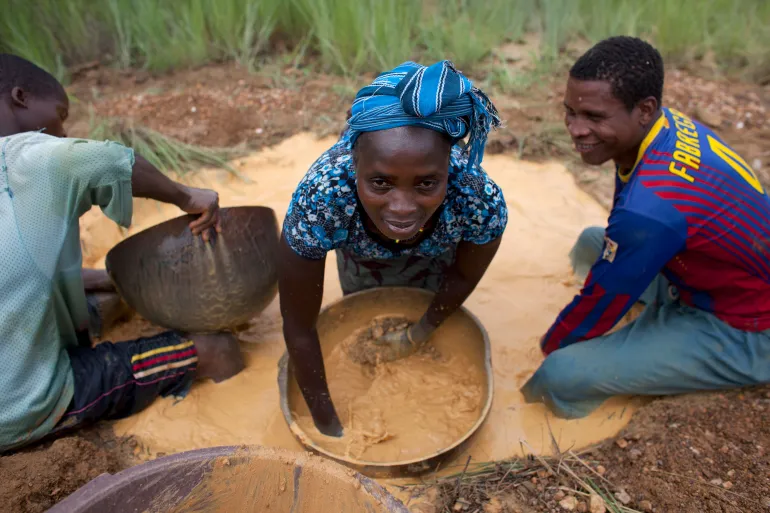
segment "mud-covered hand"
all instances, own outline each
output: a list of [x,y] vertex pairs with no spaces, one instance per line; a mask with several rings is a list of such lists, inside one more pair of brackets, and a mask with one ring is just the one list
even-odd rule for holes
[[406,328],[388,333],[379,338],[374,340],[374,344],[383,348],[382,357],[382,361],[391,361],[406,357],[416,352],[429,338],[433,330],[422,318],[419,322]]
[[186,200],[179,206],[181,210],[189,214],[200,214],[200,217],[193,221],[189,225],[193,235],[202,234],[203,240],[208,241],[210,236],[209,230],[213,228],[218,232],[221,231],[219,213],[219,200],[218,193],[212,190],[186,187]]

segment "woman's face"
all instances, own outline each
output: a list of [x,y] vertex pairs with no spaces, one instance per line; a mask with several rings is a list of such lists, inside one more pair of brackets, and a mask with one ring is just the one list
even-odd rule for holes
[[429,129],[414,127],[399,127],[387,130],[365,133],[360,135],[355,148],[356,181],[359,198],[366,213],[381,234],[392,240],[406,240],[416,236],[442,203],[446,195],[451,142],[438,133]]

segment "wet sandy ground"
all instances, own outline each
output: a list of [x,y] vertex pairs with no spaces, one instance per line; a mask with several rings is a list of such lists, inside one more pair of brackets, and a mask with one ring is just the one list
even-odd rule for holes
[[[546,454],[552,453],[552,436],[561,448],[580,448],[616,434],[628,421],[638,404],[622,398],[612,399],[587,419],[567,421],[555,418],[541,405],[524,405],[519,388],[543,360],[536,342],[580,287],[572,280],[566,254],[583,227],[606,223],[607,212],[576,185],[572,175],[559,163],[538,164],[520,161],[505,155],[495,155],[485,158],[484,168],[502,188],[509,207],[510,219],[501,248],[482,281],[465,305],[483,323],[491,339],[495,386],[493,407],[486,422],[464,453],[459,455],[454,463],[464,462],[470,454],[474,461],[498,460],[531,452]],[[117,436],[133,435],[154,455],[217,445],[254,444],[300,450],[280,413],[276,381],[278,360],[285,348],[277,299],[239,335],[248,365],[244,372],[223,384],[198,383],[184,400],[161,399],[136,416],[114,424]],[[212,187],[219,191],[222,206],[265,205],[274,209],[281,223],[294,188],[315,158],[335,142],[332,138],[318,140],[309,134],[299,134],[274,147],[235,162],[249,183],[244,183],[221,170],[205,170],[192,174],[191,185]],[[176,208],[144,200],[136,201],[134,226],[125,233],[95,210],[86,215],[81,222],[85,266],[103,267],[105,253],[123,237],[180,214]],[[324,306],[341,297],[334,255],[327,259]],[[114,334],[114,340],[141,335],[147,323],[136,322],[118,327]]]

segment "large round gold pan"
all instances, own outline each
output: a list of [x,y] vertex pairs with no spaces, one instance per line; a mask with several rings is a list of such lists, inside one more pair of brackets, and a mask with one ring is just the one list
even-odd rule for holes
[[[440,348],[442,330],[451,329],[448,325],[461,325],[464,332],[472,333],[463,349],[464,354],[470,357],[473,363],[483,369],[486,379],[479,417],[473,426],[449,446],[422,458],[402,461],[380,462],[354,459],[335,454],[319,446],[299,427],[292,414],[299,409],[306,409],[305,404],[294,404],[295,398],[301,397],[287,353],[283,355],[279,363],[278,381],[282,413],[296,439],[308,449],[348,466],[369,477],[409,477],[435,470],[461,452],[484,422],[492,406],[493,392],[493,378],[490,343],[487,333],[477,318],[462,306],[431,338]],[[329,355],[334,346],[371,321],[373,311],[402,316],[415,322],[425,312],[433,296],[431,292],[415,288],[383,287],[368,290],[348,295],[323,309],[318,318],[317,326],[323,355]]]

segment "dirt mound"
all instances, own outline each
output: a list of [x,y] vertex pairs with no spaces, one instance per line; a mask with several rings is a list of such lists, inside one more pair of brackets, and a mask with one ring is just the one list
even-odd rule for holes
[[659,400],[638,412],[624,434],[613,443],[605,444],[595,455],[607,467],[607,478],[623,487],[637,503],[646,500],[657,506],[656,511],[670,511],[699,513],[751,511],[770,511],[770,425],[763,420],[770,409],[770,388],[763,387],[748,390],[694,395]]
[[43,512],[91,480],[103,473],[115,473],[125,467],[116,451],[109,451],[79,436],[73,436],[55,440],[51,444],[0,458],[0,481],[3,485],[0,489],[0,510],[17,513],[34,513]]
[[470,466],[467,475],[458,479],[450,476],[427,488],[416,488],[415,496],[425,497],[429,502],[418,511],[434,513],[449,511],[458,504],[461,511],[477,509],[486,513],[512,513],[564,511],[593,512],[624,511],[694,513],[735,513],[770,511],[770,458],[766,455],[770,442],[770,427],[762,420],[770,406],[770,386],[751,389],[663,398],[640,409],[620,436],[578,456],[562,446],[562,456],[542,459],[533,458]]
[[[344,81],[338,77],[319,75],[308,76],[294,69],[274,70],[276,75],[271,77],[266,71],[256,75],[232,64],[224,64],[152,78],[137,71],[134,82],[123,72],[101,68],[85,74],[71,89],[74,95],[92,104],[96,115],[128,119],[186,143],[212,147],[231,147],[243,144],[252,150],[275,144],[300,131],[311,130],[322,136],[340,132],[344,125],[345,113],[356,90],[344,87]],[[78,136],[87,136],[89,123],[87,109],[77,109],[74,113],[70,132]],[[274,80],[279,74],[282,80]]]

